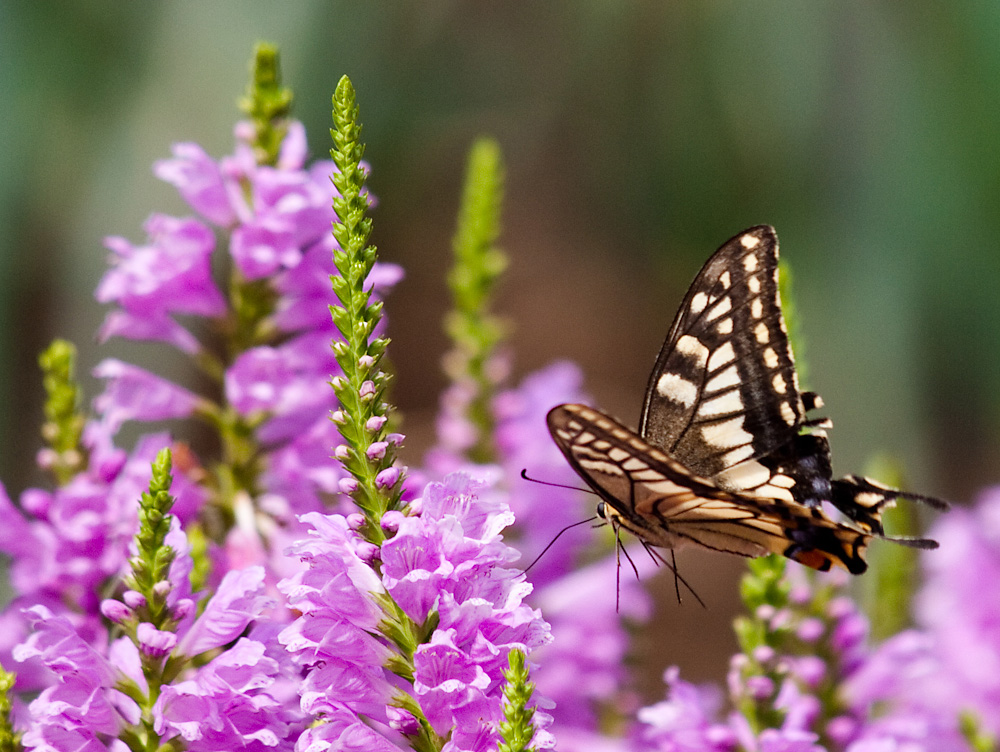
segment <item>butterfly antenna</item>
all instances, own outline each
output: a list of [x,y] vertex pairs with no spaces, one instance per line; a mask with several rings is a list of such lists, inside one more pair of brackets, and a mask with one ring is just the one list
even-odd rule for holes
[[572,528],[592,522],[598,518],[595,514],[595,516],[569,525],[563,528],[531,563],[524,571],[526,574],[556,542],[563,534]]
[[906,499],[923,503],[939,511],[947,511],[951,508],[951,504],[947,501],[938,498],[916,493],[900,491],[895,491],[895,495],[899,498]]
[[643,540],[643,545],[653,560],[662,563],[673,573],[675,580],[675,591],[679,605],[682,601],[678,583],[683,584],[701,606],[707,610],[707,606],[694,589],[679,572],[676,565],[675,552],[671,548],[671,555],[672,563],[666,561],[660,553]]
[[586,493],[594,494],[596,492],[589,488],[582,488],[565,484],[546,481],[534,478],[528,476],[526,468],[523,468],[520,474],[522,478],[530,482],[537,483],[543,485]]

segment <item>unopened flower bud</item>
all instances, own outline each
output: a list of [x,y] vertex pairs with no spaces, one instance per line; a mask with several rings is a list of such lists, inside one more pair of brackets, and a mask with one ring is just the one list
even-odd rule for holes
[[755,699],[762,700],[771,697],[774,691],[774,683],[770,678],[763,676],[752,676],[746,679],[747,692]]
[[341,493],[350,494],[354,492],[358,487],[358,483],[356,479],[352,477],[343,477],[338,482],[338,487]]
[[376,545],[366,541],[358,542],[355,552],[360,559],[369,565],[380,559],[380,548]]
[[154,593],[161,597],[165,598],[173,589],[173,584],[167,580],[162,580],[157,582],[153,586]]
[[420,724],[414,715],[410,711],[400,708],[390,706],[386,708],[386,714],[389,722],[389,726],[403,734],[410,735],[417,735],[421,730]]
[[38,467],[44,470],[49,470],[55,465],[59,457],[58,453],[54,450],[50,448],[43,448],[36,453],[36,463]]
[[799,638],[805,642],[810,643],[814,642],[822,636],[825,630],[825,626],[822,620],[815,618],[806,618],[798,626],[796,633]]
[[394,465],[379,472],[376,476],[375,481],[377,487],[384,488],[390,488],[394,486],[398,480],[400,475],[400,469]]
[[147,603],[145,596],[137,591],[133,590],[126,590],[123,594],[123,600],[131,609],[136,610],[146,607]]
[[384,513],[380,521],[380,524],[383,530],[393,534],[398,531],[400,525],[405,518],[402,512],[394,510],[391,510]]
[[189,598],[184,598],[178,600],[172,610],[172,616],[177,621],[181,621],[195,611],[195,602]]
[[114,599],[104,599],[100,605],[100,610],[102,614],[112,622],[120,624],[125,622],[132,618],[133,614],[132,610],[122,602]]
[[365,425],[367,430],[373,432],[380,430],[387,421],[386,416],[376,415],[368,419]]
[[380,459],[384,457],[389,443],[385,441],[381,441],[377,442],[373,442],[365,452],[369,459]]
[[140,649],[144,654],[156,658],[162,657],[170,652],[177,644],[177,634],[158,630],[151,623],[144,622],[138,625],[136,636],[139,642]]

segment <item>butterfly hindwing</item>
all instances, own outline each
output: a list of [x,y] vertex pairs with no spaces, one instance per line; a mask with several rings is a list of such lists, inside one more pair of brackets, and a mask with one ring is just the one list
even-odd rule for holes
[[863,557],[870,535],[828,519],[820,509],[811,509],[788,501],[756,499],[723,490],[709,480],[693,474],[685,466],[610,417],[586,406],[569,404],[553,408],[548,415],[549,429],[556,443],[577,472],[613,511],[604,513],[611,522],[629,530],[649,544],[669,548],[692,544],[705,548],[751,557],[775,552],[822,571],[836,564],[857,575],[867,569]]

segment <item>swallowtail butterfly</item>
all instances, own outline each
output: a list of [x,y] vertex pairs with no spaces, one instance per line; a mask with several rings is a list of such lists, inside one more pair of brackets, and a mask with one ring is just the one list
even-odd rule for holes
[[[856,575],[866,571],[865,549],[872,538],[884,538],[916,548],[937,548],[937,542],[920,538],[890,538],[884,535],[881,516],[899,498],[918,500],[942,510],[948,505],[938,499],[900,491],[855,475],[833,480],[826,419],[809,419],[806,413],[823,405],[817,393],[801,392],[781,310],[778,286],[778,240],[772,227],[756,226],[730,239],[708,260],[688,290],[655,363],[646,392],[637,433],[589,406],[570,404],[554,407],[546,418],[554,440],[578,474],[602,499],[597,513],[616,527],[630,530],[646,544],[673,549],[689,544],[750,557],[777,553],[824,572],[835,564]],[[830,502],[847,518],[843,523],[828,516],[820,505]]]

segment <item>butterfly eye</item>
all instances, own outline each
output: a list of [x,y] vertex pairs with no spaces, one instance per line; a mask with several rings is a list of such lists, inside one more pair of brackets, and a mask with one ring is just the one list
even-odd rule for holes
[[602,519],[606,519],[606,502],[602,501],[598,503],[596,511],[597,515]]

